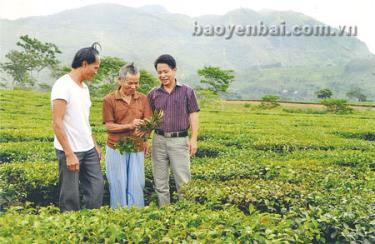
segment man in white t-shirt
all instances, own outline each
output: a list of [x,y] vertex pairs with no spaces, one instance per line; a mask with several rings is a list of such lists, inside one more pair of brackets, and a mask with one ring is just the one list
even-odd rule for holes
[[54,144],[59,163],[59,206],[61,211],[80,210],[80,203],[79,188],[81,187],[83,194],[83,200],[84,208],[100,208],[102,204],[104,188],[103,176],[100,168],[101,152],[93,137],[89,121],[89,115],[91,103],[90,98],[89,91],[84,81],[92,79],[99,69],[100,63],[99,53],[96,47],[99,44],[95,43],[90,47],[83,48],[78,51],[73,59],[71,71],[57,80],[52,88],[51,97],[53,120],[53,128],[55,133]]

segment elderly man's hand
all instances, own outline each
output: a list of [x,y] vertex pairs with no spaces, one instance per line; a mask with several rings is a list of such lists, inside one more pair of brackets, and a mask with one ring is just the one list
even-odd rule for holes
[[135,129],[143,123],[143,120],[139,119],[134,119],[130,124],[130,129],[133,129],[131,130]]

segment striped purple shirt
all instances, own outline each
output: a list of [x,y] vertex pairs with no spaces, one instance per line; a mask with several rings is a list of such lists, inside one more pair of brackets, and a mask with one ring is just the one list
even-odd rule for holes
[[200,111],[194,90],[188,86],[177,82],[175,87],[170,94],[164,90],[163,86],[158,87],[153,89],[148,95],[149,102],[153,111],[157,110],[161,110],[164,112],[164,116],[163,123],[157,128],[168,132],[176,132],[185,130],[190,127],[189,120],[189,114],[194,112],[198,112]]

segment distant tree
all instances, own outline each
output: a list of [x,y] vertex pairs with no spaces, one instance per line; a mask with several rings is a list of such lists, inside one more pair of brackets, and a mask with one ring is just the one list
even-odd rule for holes
[[261,100],[260,108],[265,109],[269,109],[274,108],[280,105],[279,102],[280,97],[279,96],[271,95],[266,95],[262,97],[262,102]]
[[138,90],[143,93],[147,95],[148,92],[153,88],[159,85],[160,83],[158,79],[154,76],[145,70],[141,68],[140,73],[140,86]]
[[35,38],[32,38],[27,35],[24,35],[19,38],[21,39],[15,44],[22,49],[20,50],[10,50],[4,57],[8,60],[3,63],[0,63],[0,68],[5,72],[10,75],[13,79],[13,87],[16,86],[24,87],[29,86],[33,86],[36,80],[33,76],[33,71],[38,73],[42,70],[47,67],[51,68],[59,64],[56,55],[62,53],[55,44],[50,43],[46,42],[44,43]]
[[343,113],[343,114],[347,113],[351,113],[353,109],[348,105],[346,100],[344,99],[323,99],[325,100],[321,100],[321,104],[325,106],[326,106],[328,112],[339,113]]
[[[99,96],[103,96],[112,91],[118,88],[118,83],[118,79],[117,81],[119,71],[121,67],[127,63],[126,61],[120,58],[108,56],[101,58],[101,64],[99,70],[97,74],[91,82],[90,86],[90,90],[93,95]],[[147,94],[152,88],[159,84],[158,80],[154,76],[143,69],[140,69],[140,86],[138,90],[143,93]]]
[[[127,63],[126,61],[120,58],[108,56],[104,57],[101,57],[101,60],[100,67],[97,74],[95,75],[93,81],[92,79],[92,84],[94,85],[98,84],[99,85],[103,83],[112,83],[117,79],[120,68]],[[117,84],[117,80],[115,83]]]
[[331,90],[326,88],[327,89],[322,89],[318,91],[315,93],[317,97],[317,98],[322,99],[331,98],[333,94]]
[[346,96],[353,99],[354,98],[359,100],[357,101],[365,101],[367,100],[367,96],[364,94],[363,89],[362,89],[358,87],[353,87],[351,90],[346,93]]
[[233,70],[224,70],[219,67],[211,66],[203,66],[205,67],[199,70],[198,71],[198,75],[203,77],[203,78],[200,82],[207,85],[208,87],[207,89],[212,91],[216,94],[220,93],[221,92],[227,92],[225,91],[229,88],[230,82],[231,84],[234,80]]
[[118,73],[121,67],[127,63],[127,62],[120,58],[107,56],[109,57],[101,57],[100,67],[97,73],[94,77],[89,83],[90,93],[95,96],[104,96],[111,91],[115,90],[118,86],[117,77],[118,77]]
[[64,75],[65,74],[69,73],[71,69],[71,67],[69,66],[57,64],[57,65],[52,66],[51,69],[51,73],[52,77],[56,78],[56,79]]
[[216,109],[222,105],[221,102],[220,96],[212,91],[211,90],[203,89],[198,89],[200,88],[196,89],[196,95],[197,95],[200,107],[207,108],[214,108]]

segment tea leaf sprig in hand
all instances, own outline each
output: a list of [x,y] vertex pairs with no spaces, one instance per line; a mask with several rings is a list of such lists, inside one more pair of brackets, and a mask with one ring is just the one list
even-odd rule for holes
[[[138,127],[137,128],[139,131],[144,133],[144,136],[141,138],[143,141],[147,141],[147,134],[153,130],[162,122],[164,114],[162,110],[158,111],[159,110],[155,110],[151,118],[147,119],[145,119],[143,123]],[[125,137],[115,144],[116,151],[117,149],[121,154],[135,152],[137,151],[137,147],[136,145],[137,139],[132,137]]]
[[117,150],[121,153],[120,154],[136,152],[137,150],[135,142],[135,139],[130,137],[124,137],[114,145],[116,149]]
[[164,114],[162,110],[155,110],[153,113],[152,117],[148,119],[145,119],[143,123],[137,128],[140,132],[144,132],[146,133],[150,132],[156,128],[163,120],[163,118]]

